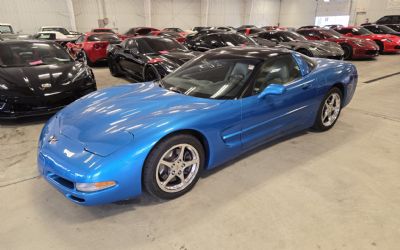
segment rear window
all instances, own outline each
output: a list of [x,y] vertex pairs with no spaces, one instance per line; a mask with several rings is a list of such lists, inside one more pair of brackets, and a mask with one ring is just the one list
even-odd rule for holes
[[5,34],[12,34],[13,32],[12,27],[8,25],[0,25],[0,33]]
[[119,37],[115,35],[109,34],[98,34],[94,35],[90,35],[87,40],[88,41],[94,42],[95,41],[101,41],[116,42],[120,41]]

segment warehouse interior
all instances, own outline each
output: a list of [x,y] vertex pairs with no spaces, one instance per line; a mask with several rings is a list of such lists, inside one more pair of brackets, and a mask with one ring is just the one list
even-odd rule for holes
[[[146,193],[128,200],[93,206],[83,206],[68,199],[45,181],[38,171],[38,138],[50,116],[13,120],[0,120],[0,195],[2,199],[0,207],[0,241],[2,249],[154,249],[348,249],[398,249],[400,230],[400,113],[400,52],[381,54],[373,58],[344,60],[357,68],[358,82],[352,101],[343,110],[335,126],[324,132],[304,130],[273,140],[213,169],[202,173],[196,186],[187,194],[172,200],[155,199]],[[121,35],[133,27],[152,27],[157,28],[178,27],[185,31],[197,26],[227,26],[238,27],[242,25],[293,27],[332,24],[343,17],[347,26],[359,26],[364,23],[373,23],[383,16],[400,14],[400,0],[372,1],[368,0],[129,0],[0,0],[0,23],[10,23],[17,34],[34,34],[43,26],[58,26],[84,34],[94,28],[110,28]],[[96,79],[97,89],[101,91],[108,88],[140,81],[127,77],[114,77],[106,62],[89,65]]]

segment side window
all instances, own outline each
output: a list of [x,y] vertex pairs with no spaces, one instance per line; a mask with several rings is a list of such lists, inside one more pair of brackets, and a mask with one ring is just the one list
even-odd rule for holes
[[125,45],[126,50],[127,49],[130,49],[137,48],[137,45],[135,40],[133,39],[129,39]]
[[84,36],[83,35],[79,37],[76,41],[76,43],[82,43],[84,40]]
[[310,72],[315,68],[317,64],[313,59],[306,56],[302,54],[300,54],[301,59],[305,62],[306,62],[307,65],[309,69],[309,73]]
[[295,61],[291,54],[285,54],[287,55],[282,55],[274,59],[269,60],[263,63],[260,68],[258,73],[256,75],[254,82],[253,88],[252,95],[255,95],[262,92],[268,85],[273,83],[276,84],[285,84],[291,82],[296,79],[300,77],[301,75],[300,69],[298,65]]

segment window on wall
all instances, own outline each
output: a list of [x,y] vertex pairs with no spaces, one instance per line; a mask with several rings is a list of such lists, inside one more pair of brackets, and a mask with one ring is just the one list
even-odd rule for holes
[[346,16],[317,16],[315,19],[315,25],[322,26],[329,25],[333,25],[340,24],[338,25],[348,26],[349,22],[349,15],[344,15]]

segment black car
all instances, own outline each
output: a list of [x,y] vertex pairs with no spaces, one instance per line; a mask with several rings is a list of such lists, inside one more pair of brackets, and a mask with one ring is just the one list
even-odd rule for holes
[[398,32],[390,28],[386,25],[377,25],[371,24],[369,25],[365,25],[361,26],[363,27],[375,34],[389,34],[393,35],[400,36],[400,32]]
[[211,27],[207,26],[196,26],[195,28],[194,26],[192,30],[196,32],[200,32],[199,31],[211,29]]
[[184,46],[173,39],[169,38],[156,37],[152,36],[148,36],[146,37],[137,37],[124,40],[121,44],[110,46],[108,50],[108,60],[110,72],[114,76],[125,76],[133,78],[140,81],[147,81],[161,79],[187,61],[197,56],[199,53],[190,51]]
[[319,29],[320,27],[321,26],[313,25],[308,25],[306,26],[302,26],[298,28],[299,30],[302,29]]
[[376,21],[376,24],[400,24],[400,15],[386,15],[388,16],[384,16]]
[[[193,39],[185,41],[185,44],[189,49],[197,51],[201,51],[203,52],[211,49],[223,47],[242,46],[257,46],[258,44],[252,39],[241,34],[228,32],[218,32],[220,33],[215,33],[200,35]],[[275,45],[273,42],[271,45]]]
[[96,82],[92,70],[82,61],[75,61],[70,56],[61,46],[53,42],[47,41],[28,41],[9,40],[0,42],[0,119],[7,119],[50,114],[79,98],[91,92],[96,90]]
[[341,47],[337,43],[325,41],[309,41],[303,36],[295,32],[287,31],[267,31],[258,33],[253,37],[259,44],[263,40],[267,40],[272,41],[285,46],[292,50],[294,50],[311,57],[316,57],[336,59],[343,59],[344,53]]

